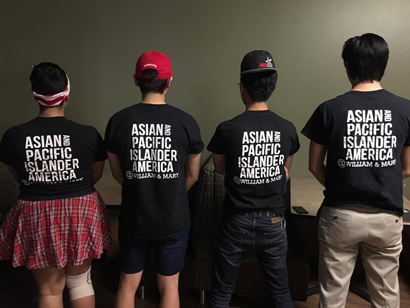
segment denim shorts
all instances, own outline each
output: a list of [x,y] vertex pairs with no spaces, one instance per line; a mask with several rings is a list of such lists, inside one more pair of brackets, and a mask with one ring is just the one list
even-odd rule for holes
[[189,227],[174,234],[171,236],[164,239],[158,239],[154,240],[148,239],[136,239],[126,234],[120,234],[119,237],[120,249],[121,269],[124,273],[129,274],[137,273],[144,269],[151,249],[151,247],[154,251],[157,269],[157,273],[164,276],[171,276],[177,274],[183,269],[186,250],[188,241]]

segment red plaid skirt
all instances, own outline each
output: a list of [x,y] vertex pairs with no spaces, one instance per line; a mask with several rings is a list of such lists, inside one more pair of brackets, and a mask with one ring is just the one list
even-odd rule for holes
[[73,198],[37,201],[16,200],[6,217],[0,230],[0,259],[11,260],[13,267],[24,266],[29,269],[37,269],[54,267],[63,268],[68,264],[73,265],[81,265],[86,258],[99,258],[103,251],[110,246],[112,240],[110,235],[108,214],[104,204],[98,192],[87,195]]

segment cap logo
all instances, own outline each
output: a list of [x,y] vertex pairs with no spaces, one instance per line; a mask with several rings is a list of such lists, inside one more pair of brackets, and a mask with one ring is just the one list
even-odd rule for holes
[[157,65],[155,64],[147,63],[149,64],[144,64],[144,67],[153,67],[157,68]]
[[266,59],[265,63],[261,63],[260,62],[259,67],[272,68],[273,68],[272,61],[272,59],[268,57],[267,56],[267,61]]

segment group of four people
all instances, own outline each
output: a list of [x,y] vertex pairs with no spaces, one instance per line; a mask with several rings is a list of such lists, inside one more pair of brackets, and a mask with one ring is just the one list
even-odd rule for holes
[[[20,184],[20,194],[0,229],[0,259],[11,259],[14,267],[24,266],[32,270],[38,289],[40,307],[62,307],[62,293],[65,285],[69,292],[72,307],[94,307],[95,301],[90,275],[91,260],[99,257],[111,243],[107,214],[103,202],[93,186],[101,177],[105,159],[108,155],[113,177],[122,185],[122,200],[119,221],[121,275],[115,306],[121,308],[134,307],[134,298],[151,248],[155,253],[161,307],[179,307],[178,283],[179,273],[183,267],[189,232],[190,222],[187,192],[198,179],[203,146],[198,125],[191,116],[164,101],[172,81],[171,65],[167,56],[155,50],[142,53],[136,64],[134,79],[142,94],[142,101],[117,113],[108,121],[104,142],[94,128],[69,121],[63,116],[70,90],[69,78],[60,67],[51,63],[42,63],[34,67],[30,77],[33,95],[40,107],[39,116],[29,122],[10,128],[3,136],[0,146],[0,158]],[[403,207],[401,179],[410,175],[410,101],[398,97],[383,89],[380,84],[389,56],[388,44],[377,34],[365,34],[346,40],[342,56],[352,90],[318,106],[302,131],[311,141],[309,153],[309,169],[325,188],[319,221],[320,258],[319,262],[320,307],[341,307],[345,305],[350,279],[359,250],[362,256],[372,307],[400,307],[398,276]],[[267,102],[275,88],[278,74],[270,52],[256,49],[246,55],[241,62],[239,88],[245,112],[219,125],[208,146],[217,173],[224,174],[226,191],[223,216],[217,240],[214,280],[208,307],[228,307],[244,252],[254,249],[260,261],[275,307],[293,307],[289,290],[286,265],[287,241],[283,196],[293,156],[299,149],[298,135],[293,124],[269,110]]]

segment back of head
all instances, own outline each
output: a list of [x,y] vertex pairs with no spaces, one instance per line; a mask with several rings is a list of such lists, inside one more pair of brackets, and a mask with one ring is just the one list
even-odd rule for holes
[[30,78],[32,89],[32,91],[38,94],[45,95],[51,95],[59,93],[65,90],[68,83],[68,79],[65,72],[57,65],[53,63],[47,62],[42,62],[41,64],[35,65],[31,73]]
[[255,50],[248,53],[243,59],[241,63],[241,82],[245,88],[249,96],[253,102],[265,102],[269,99],[275,88],[278,75],[271,55],[269,52],[262,50]]
[[375,34],[369,33],[357,36],[351,38],[346,41],[343,47],[342,56],[349,77],[354,80],[360,82],[380,81],[383,77],[389,56],[389,50],[386,41],[381,37]]
[[136,78],[137,82],[142,94],[152,93],[163,94],[167,85],[167,83],[168,79],[157,79],[158,73],[156,70],[152,69],[145,69],[142,73],[144,76],[144,78]]
[[70,92],[70,85],[69,80],[65,72],[56,64],[48,62],[42,62],[42,63],[35,65],[31,73],[30,78],[32,88],[32,92],[35,99],[40,105],[40,110],[52,107],[63,106],[63,102],[67,100]]
[[135,74],[134,76],[140,88],[142,94],[153,93],[163,94],[166,88],[168,79],[172,78],[171,64],[169,58],[164,54],[160,52],[155,50],[151,50],[143,53],[139,58],[136,64]]

